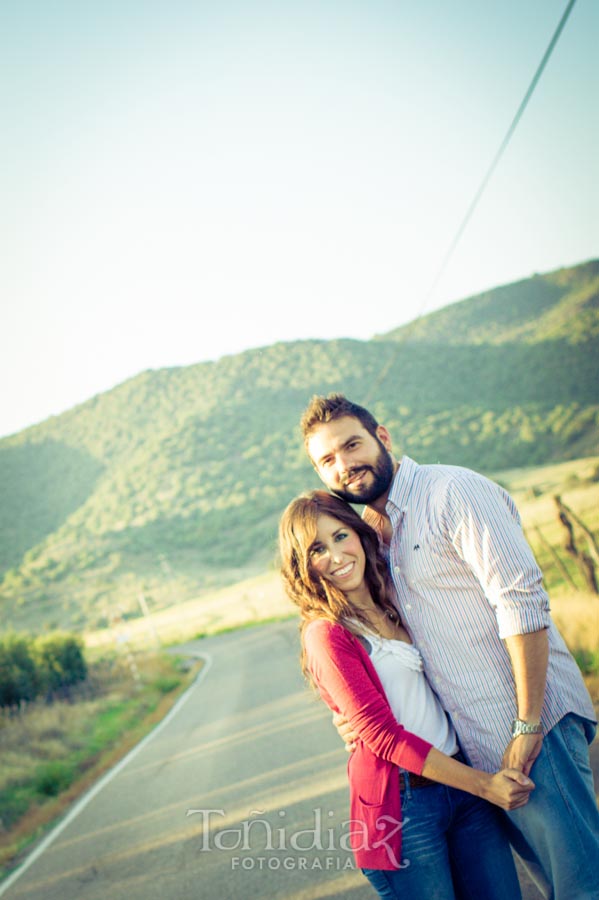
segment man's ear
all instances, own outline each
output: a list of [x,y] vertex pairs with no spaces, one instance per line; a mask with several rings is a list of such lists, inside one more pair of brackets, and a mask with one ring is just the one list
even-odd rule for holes
[[385,448],[391,453],[392,451],[392,442],[391,437],[385,426],[379,425],[376,430],[376,434],[378,438]]

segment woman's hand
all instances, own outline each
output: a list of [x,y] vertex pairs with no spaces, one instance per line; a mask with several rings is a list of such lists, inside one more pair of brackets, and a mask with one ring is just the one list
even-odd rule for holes
[[489,776],[487,783],[481,795],[485,799],[506,810],[516,809],[523,806],[528,802],[531,792],[535,786],[532,780],[517,769],[504,769],[499,772]]

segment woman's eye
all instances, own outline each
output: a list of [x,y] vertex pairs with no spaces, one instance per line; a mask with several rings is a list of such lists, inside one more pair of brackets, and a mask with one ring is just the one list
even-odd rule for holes
[[310,553],[310,555],[315,557],[317,556],[321,556],[325,552],[325,548],[321,545],[317,545],[317,546],[311,548]]
[[349,535],[345,532],[340,532],[336,535],[335,539],[337,542],[346,539]]

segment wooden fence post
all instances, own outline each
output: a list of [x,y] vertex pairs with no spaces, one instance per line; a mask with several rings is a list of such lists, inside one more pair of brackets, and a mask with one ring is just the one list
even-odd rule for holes
[[[560,496],[557,495],[553,497],[558,509],[558,517],[563,526],[566,531],[565,550],[574,560],[578,566],[585,580],[585,583],[589,591],[595,595],[599,595],[599,587],[597,581],[595,562],[592,556],[577,547],[575,535],[571,517],[571,511],[562,502]],[[588,538],[589,531],[585,526],[581,526]],[[581,524],[578,519],[577,524]]]

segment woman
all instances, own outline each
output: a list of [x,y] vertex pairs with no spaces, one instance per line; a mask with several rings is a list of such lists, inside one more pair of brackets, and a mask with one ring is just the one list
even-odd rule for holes
[[391,602],[386,563],[379,551],[378,536],[345,501],[319,490],[292,500],[281,519],[279,537],[282,576],[287,594],[301,612],[302,668],[331,710],[344,714],[360,738],[349,760],[351,844],[356,862],[381,898],[409,898],[413,900],[452,900],[461,899],[516,900],[521,896],[512,856],[494,806],[512,809],[526,804],[533,782],[515,769],[491,775],[463,764],[455,733],[422,671],[422,661]]

